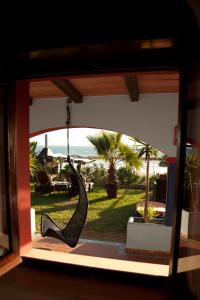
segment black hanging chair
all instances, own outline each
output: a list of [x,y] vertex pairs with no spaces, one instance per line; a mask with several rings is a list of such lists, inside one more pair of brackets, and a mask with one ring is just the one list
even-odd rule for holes
[[79,187],[79,198],[77,206],[73,215],[63,230],[46,214],[42,214],[41,219],[41,233],[42,237],[48,236],[49,237],[53,237],[62,241],[71,247],[75,247],[77,244],[81,233],[85,223],[87,217],[88,203],[87,195],[84,184],[81,178],[75,169],[70,160],[69,151],[69,133],[70,117],[70,113],[68,103],[67,106],[67,144],[68,156],[67,161],[71,170],[76,177]]

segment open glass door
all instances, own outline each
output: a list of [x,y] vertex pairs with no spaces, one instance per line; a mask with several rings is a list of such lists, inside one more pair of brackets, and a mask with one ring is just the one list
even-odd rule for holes
[[17,212],[16,205],[16,193],[14,193],[15,187],[15,178],[14,174],[15,170],[14,155],[14,107],[11,102],[12,102],[12,98],[8,90],[8,85],[1,82],[0,89],[0,275],[6,272],[20,262],[20,259],[18,255],[18,236],[17,231],[18,223],[16,217]]
[[0,156],[0,167],[1,165],[0,172],[0,196],[1,194],[0,201],[0,257],[1,257],[8,253],[10,248],[9,234],[8,221],[8,210],[6,198],[6,186],[5,165],[5,140],[4,136],[5,128],[4,120],[5,116],[4,111],[4,104],[2,100],[0,103],[0,134],[1,138],[0,151],[1,155]]
[[179,250],[178,257],[177,271],[179,278],[184,279],[184,285],[188,286],[190,291],[195,295],[200,292],[199,286],[197,283],[200,272],[200,64],[195,63],[186,73],[185,87],[182,88],[185,92],[184,98],[186,106],[187,120],[187,125],[185,129],[186,136],[184,136],[184,150],[185,160],[183,165],[182,192],[182,197],[180,205],[180,211],[181,213]]

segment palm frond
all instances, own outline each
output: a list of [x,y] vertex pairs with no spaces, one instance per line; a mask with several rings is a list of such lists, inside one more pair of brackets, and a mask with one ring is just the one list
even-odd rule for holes
[[137,153],[138,153],[138,157],[141,158],[144,154],[145,156],[146,150],[145,146],[144,148],[140,149]]
[[33,141],[32,143],[31,141],[29,145],[30,149],[30,153],[32,153],[32,155],[36,156],[36,152],[37,142]]
[[100,157],[105,159],[107,161],[109,159],[110,143],[109,139],[105,136],[102,134],[100,134],[96,136],[87,136],[87,137],[90,142],[95,148],[97,152]]
[[139,158],[137,154],[138,153],[134,151],[132,147],[127,145],[123,143],[120,143],[119,148],[119,152],[121,160],[123,160],[127,168],[132,169],[130,168],[135,168],[137,170],[142,167],[142,159]]
[[146,145],[146,143],[137,138],[133,137],[131,137],[130,140],[133,140],[131,141],[136,142],[142,146],[142,145]]
[[29,158],[29,168],[31,176],[32,176],[36,175],[41,168],[41,164],[38,161],[36,157],[34,157],[32,153],[30,153]]

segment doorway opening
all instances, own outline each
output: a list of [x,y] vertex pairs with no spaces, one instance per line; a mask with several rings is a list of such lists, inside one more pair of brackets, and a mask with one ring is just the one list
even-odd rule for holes
[[[34,81],[30,82],[30,96],[32,100],[30,108],[30,137],[34,138],[39,133],[43,133],[54,128],[63,128],[66,120],[65,104],[70,92],[69,87],[77,92],[72,105],[73,116],[72,127],[81,127],[86,125],[91,128],[103,128],[116,132],[122,132],[129,136],[136,137],[155,147],[160,149],[167,159],[164,163],[168,168],[168,174],[165,172],[158,177],[155,170],[155,162],[150,164],[154,169],[152,182],[156,183],[152,192],[152,200],[163,202],[163,206],[167,212],[167,221],[162,224],[167,230],[166,234],[170,242],[167,249],[160,247],[152,249],[152,240],[160,240],[159,231],[155,232],[155,237],[148,241],[150,248],[135,244],[136,236],[143,234],[141,229],[131,229],[134,225],[131,218],[130,209],[133,210],[131,205],[135,196],[145,200],[145,194],[144,190],[145,180],[135,188],[120,192],[119,197],[108,205],[104,188],[104,196],[99,189],[99,195],[95,195],[93,190],[89,195],[89,203],[95,207],[96,203],[104,204],[109,206],[101,214],[102,223],[96,216],[93,220],[89,218],[81,237],[80,243],[76,249],[70,249],[60,243],[56,245],[44,239],[35,244],[34,248],[46,250],[50,248],[59,252],[83,254],[91,257],[108,258],[136,262],[144,262],[162,264],[168,268],[169,256],[171,241],[171,234],[173,207],[173,183],[167,190],[166,183],[169,179],[174,183],[175,177],[176,146],[174,142],[174,129],[177,125],[178,111],[178,95],[179,73],[175,71],[157,71],[155,72],[143,72],[124,74],[89,76],[50,80]],[[123,227],[123,233],[121,237],[119,232],[115,233],[111,230],[105,230],[106,234],[98,233],[105,225],[111,228],[114,223],[117,229]],[[132,202],[128,204],[123,202],[123,197],[131,198]],[[87,178],[88,167],[81,167]],[[117,212],[109,218],[106,219],[111,212]],[[59,177],[54,177],[57,182],[62,176],[58,173]],[[122,212],[125,206],[126,221]],[[61,160],[57,169],[62,170]],[[94,183],[94,179],[88,178],[90,182]],[[124,179],[121,173],[121,184]],[[63,87],[67,88],[68,96]],[[71,127],[71,131],[78,130]],[[97,171],[105,173],[103,169]],[[56,193],[65,193],[57,190]],[[99,174],[95,180],[100,179]],[[94,185],[94,191],[98,187]],[[95,171],[90,169],[90,173]],[[76,200],[72,205],[76,205]],[[126,171],[121,169],[122,173]],[[96,231],[94,236],[95,227]]]

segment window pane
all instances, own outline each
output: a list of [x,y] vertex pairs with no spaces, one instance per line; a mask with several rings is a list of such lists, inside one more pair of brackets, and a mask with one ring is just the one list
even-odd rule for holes
[[187,127],[186,152],[184,180],[184,192],[182,208],[181,233],[179,258],[178,268],[178,272],[182,272],[200,268],[199,258],[200,256],[200,66],[196,66],[192,71],[190,75],[189,88],[189,94],[187,106],[188,108],[187,116],[188,120]]

